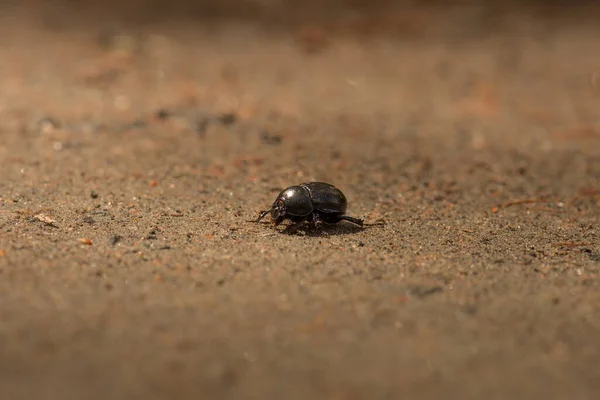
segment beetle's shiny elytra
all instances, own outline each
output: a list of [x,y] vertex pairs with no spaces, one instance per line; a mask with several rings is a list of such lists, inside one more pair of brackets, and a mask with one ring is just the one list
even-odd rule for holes
[[288,187],[279,194],[269,210],[262,211],[256,221],[257,223],[270,213],[273,220],[277,226],[286,219],[290,219],[294,223],[292,226],[297,227],[303,223],[308,222],[314,225],[319,225],[323,222],[330,223],[336,223],[343,220],[348,221],[359,226],[363,226],[363,220],[351,217],[345,215],[347,207],[347,200],[344,194],[337,188],[329,183],[319,182],[310,182]]

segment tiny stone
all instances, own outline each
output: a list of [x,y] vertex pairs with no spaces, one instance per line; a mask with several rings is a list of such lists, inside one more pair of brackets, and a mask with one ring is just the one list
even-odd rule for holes
[[237,119],[237,117],[235,114],[231,113],[227,113],[222,115],[217,119],[224,125],[230,125],[235,123]]
[[279,135],[274,135],[267,133],[269,132],[264,132],[261,137],[261,139],[265,144],[274,145],[280,144],[282,141],[282,137]]
[[59,122],[54,119],[50,117],[46,117],[41,119],[38,123],[41,132],[46,134],[51,133],[56,130],[60,129],[61,125]]
[[161,119],[159,120],[164,120],[168,119],[171,115],[171,113],[167,110],[163,108],[158,110],[157,110],[155,114],[156,118]]
[[122,236],[118,235],[113,235],[109,240],[109,244],[114,246],[115,245],[122,240]]

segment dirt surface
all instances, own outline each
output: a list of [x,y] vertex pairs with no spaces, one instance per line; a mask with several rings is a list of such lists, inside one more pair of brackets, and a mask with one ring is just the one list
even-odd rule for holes
[[[0,398],[5,399],[430,399],[593,399],[600,395],[600,114],[599,28],[578,22],[559,25],[517,20],[510,31],[489,33],[480,23],[456,24],[427,13],[395,14],[381,23],[398,27],[396,17],[414,24],[390,34],[348,35],[357,26],[382,26],[375,23],[316,25],[275,33],[247,24],[225,24],[220,28],[188,23],[166,23],[140,28],[87,25],[79,19],[71,29],[16,15],[3,19],[0,58]],[[310,180],[324,180],[340,187],[349,199],[348,214],[378,224],[360,230],[346,223],[288,236],[268,223],[249,223],[286,186]],[[421,32],[419,26],[437,26],[437,30]]]

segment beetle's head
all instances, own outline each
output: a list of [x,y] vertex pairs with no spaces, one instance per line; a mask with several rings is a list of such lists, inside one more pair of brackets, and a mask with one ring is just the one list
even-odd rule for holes
[[277,224],[281,223],[284,220],[287,213],[286,207],[284,201],[281,199],[277,199],[273,204],[270,211],[271,213],[271,217],[275,222]]

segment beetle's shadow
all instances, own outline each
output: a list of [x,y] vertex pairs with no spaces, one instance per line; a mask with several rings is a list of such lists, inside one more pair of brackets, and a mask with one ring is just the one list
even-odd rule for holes
[[330,224],[324,223],[318,227],[309,223],[305,223],[297,227],[294,224],[286,226],[284,229],[280,230],[280,233],[288,235],[299,235],[313,237],[320,237],[356,234],[365,230],[371,226],[360,226],[350,223],[339,222],[335,224]]

